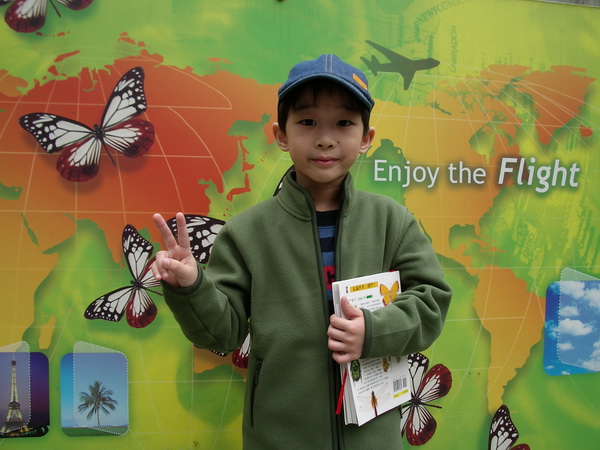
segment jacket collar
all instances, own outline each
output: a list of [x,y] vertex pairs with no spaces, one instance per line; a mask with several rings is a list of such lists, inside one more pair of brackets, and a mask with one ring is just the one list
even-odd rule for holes
[[[293,216],[301,220],[308,221],[312,220],[315,208],[311,195],[306,189],[296,182],[296,171],[291,171],[284,176],[282,188],[275,198],[283,209]],[[354,201],[355,193],[354,185],[351,174],[349,172],[345,178],[343,184],[342,205],[341,209],[343,217],[348,214]]]

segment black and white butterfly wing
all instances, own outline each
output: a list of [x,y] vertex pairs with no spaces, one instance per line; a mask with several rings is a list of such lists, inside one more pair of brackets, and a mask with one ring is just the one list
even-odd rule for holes
[[[141,282],[147,271],[149,262],[151,261],[153,252],[153,247],[151,243],[141,236],[133,226],[128,224],[124,228],[122,235],[122,246],[125,259],[131,273],[136,281]],[[157,286],[159,282],[155,282],[155,286]]]
[[100,128],[102,133],[103,142],[125,156],[132,158],[141,156],[147,152],[154,143],[155,134],[153,125],[149,121],[133,118],[146,111],[147,106],[143,83],[145,75],[142,67],[134,67],[124,74],[117,83],[110,96],[103,114]]
[[33,135],[38,142],[47,153],[53,153],[64,149],[91,137],[94,135],[94,131],[83,123],[57,115],[46,113],[32,113],[21,117],[19,120],[20,126]]
[[422,381],[419,391],[419,397],[418,397],[423,404],[427,404],[447,395],[452,386],[452,378],[451,373],[445,365],[441,364],[436,364],[427,372]]
[[123,231],[122,239],[123,251],[127,265],[133,277],[132,286],[119,288],[100,297],[90,304],[84,313],[84,317],[91,319],[102,319],[112,321],[119,321],[125,313],[129,325],[136,328],[142,328],[147,326],[153,321],[157,314],[157,308],[147,291],[151,288],[159,286],[160,282],[154,279],[151,270],[153,249],[152,244],[142,237],[132,225],[126,225]]
[[142,67],[134,67],[124,74],[120,79],[114,88],[110,96],[102,118],[101,125],[102,129],[109,129],[130,119],[146,111],[147,107],[143,84],[145,75]]
[[501,405],[494,415],[492,420],[489,433],[488,448],[490,450],[507,450],[511,449],[516,450],[528,450],[529,446],[526,444],[520,444],[514,447],[512,447],[519,437],[518,431],[511,418],[509,408],[505,405]]
[[151,122],[139,119],[131,119],[115,127],[107,130],[103,132],[103,142],[126,157],[135,158],[144,155],[154,143],[155,136],[154,127]]
[[132,297],[134,291],[134,287],[122,287],[106,294],[93,301],[87,308],[84,313],[84,317],[88,319],[101,319],[115,322],[121,320],[125,312],[125,308]]
[[[221,220],[201,215],[185,215],[186,225],[189,237],[192,253],[195,259],[201,264],[205,264],[208,260],[212,246],[217,235],[226,222]],[[167,223],[176,238],[177,238],[177,227],[176,218],[170,218]]]
[[443,364],[437,364],[428,371],[429,359],[419,352],[408,356],[409,372],[412,381],[411,388],[412,399],[401,407],[402,416],[401,425],[402,433],[406,435],[408,442],[412,445],[423,445],[432,438],[437,428],[437,422],[425,406],[435,406],[427,404],[444,396],[448,393],[452,385],[452,379],[450,371]]
[[150,269],[144,278],[140,283],[142,287],[134,290],[131,301],[127,304],[126,317],[128,323],[131,327],[138,328],[143,328],[149,325],[155,318],[157,314],[157,307],[148,293],[146,289],[157,286],[161,283],[155,281]]
[[31,133],[46,152],[51,153],[63,150],[57,161],[57,171],[65,178],[70,181],[85,181],[95,176],[99,169],[100,156],[102,148],[101,140],[95,135],[94,131],[82,123],[74,120],[48,113],[32,113],[21,117],[18,122],[25,130]]

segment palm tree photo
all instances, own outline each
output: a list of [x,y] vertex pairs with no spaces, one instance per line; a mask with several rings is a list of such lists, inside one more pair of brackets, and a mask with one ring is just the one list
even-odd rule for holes
[[89,393],[85,392],[79,392],[81,404],[78,405],[78,411],[82,413],[89,409],[87,416],[88,421],[96,414],[98,427],[100,427],[100,410],[106,415],[110,415],[111,411],[115,411],[118,401],[110,397],[114,395],[113,391],[102,386],[102,382],[96,380],[92,385],[88,386]]

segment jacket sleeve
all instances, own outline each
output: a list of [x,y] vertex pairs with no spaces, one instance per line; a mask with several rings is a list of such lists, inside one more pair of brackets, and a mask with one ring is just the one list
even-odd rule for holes
[[391,270],[398,270],[400,274],[402,291],[392,304],[373,312],[365,311],[365,327],[366,331],[362,357],[383,357],[393,355],[405,355],[422,351],[429,347],[441,333],[452,295],[450,286],[444,281],[443,272],[431,243],[423,233],[413,215],[407,212],[402,229],[398,247],[394,253]]
[[210,258],[205,270],[199,269],[199,276],[195,284],[186,288],[175,288],[163,282],[163,290],[166,303],[172,311],[184,334],[191,342],[199,347],[217,351],[228,352],[235,350],[242,344],[247,334],[250,309],[249,305],[250,275],[238,251],[230,228],[226,225],[219,233],[212,248]]

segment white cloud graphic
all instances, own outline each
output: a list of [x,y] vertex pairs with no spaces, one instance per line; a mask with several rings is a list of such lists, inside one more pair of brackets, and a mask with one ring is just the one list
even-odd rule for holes
[[560,315],[564,317],[575,317],[579,315],[579,311],[576,305],[569,305],[571,306],[567,306],[561,307],[560,311]]
[[589,304],[589,306],[599,311],[600,311],[600,290],[598,289],[591,289],[586,292],[585,299]]
[[561,294],[567,295],[577,299],[584,297],[586,292],[585,286],[586,286],[584,282],[572,281],[566,281],[561,283]]
[[562,343],[559,343],[557,346],[560,351],[566,351],[574,349],[574,347],[571,342],[566,342]]
[[579,320],[575,320],[567,318],[559,321],[559,331],[562,335],[562,333],[576,336],[582,336],[590,334],[594,330],[593,325],[589,324],[585,324]]

